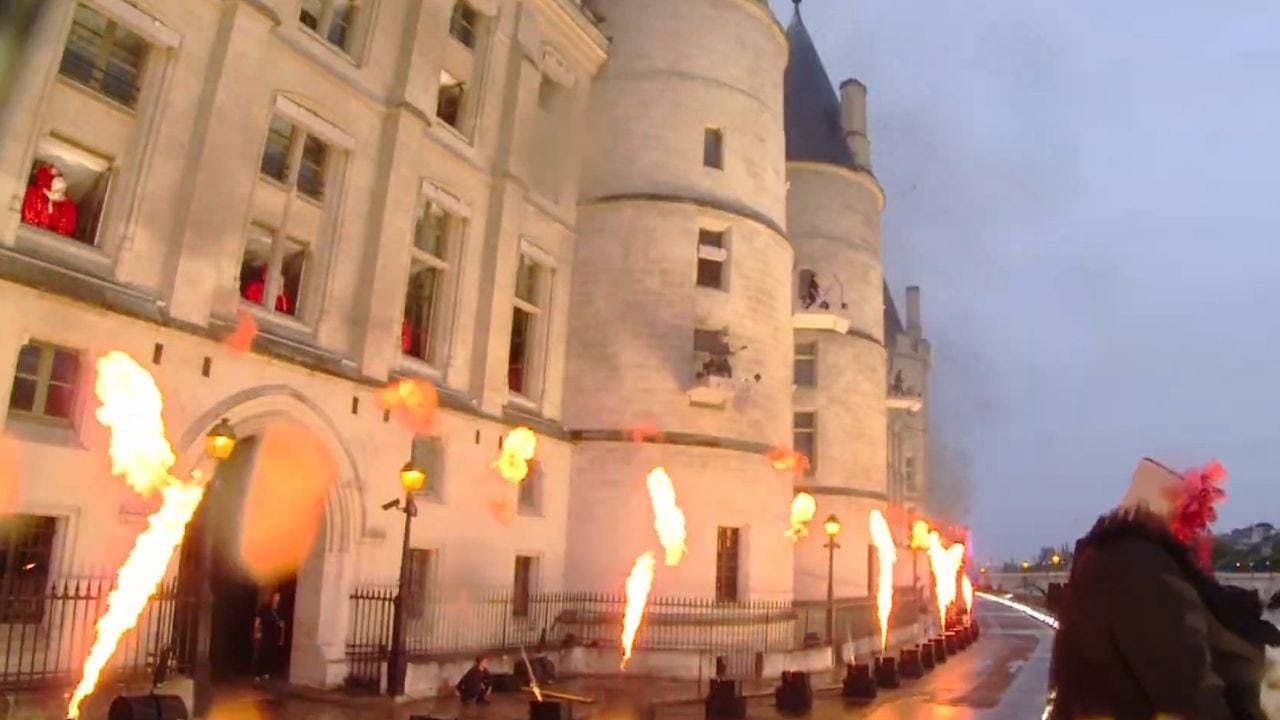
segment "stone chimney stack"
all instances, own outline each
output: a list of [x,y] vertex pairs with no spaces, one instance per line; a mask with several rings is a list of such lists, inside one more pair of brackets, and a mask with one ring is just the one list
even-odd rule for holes
[[842,124],[846,138],[854,157],[856,167],[870,172],[872,168],[867,116],[867,89],[859,80],[850,78],[840,84]]
[[908,335],[914,338],[920,338],[922,334],[921,305],[920,290],[919,286],[909,286],[906,291],[906,328]]

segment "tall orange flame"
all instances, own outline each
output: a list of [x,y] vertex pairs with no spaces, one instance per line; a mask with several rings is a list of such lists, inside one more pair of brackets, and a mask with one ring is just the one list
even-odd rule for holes
[[816,513],[816,499],[807,492],[800,492],[793,499],[790,512],[790,528],[783,535],[797,542],[808,534],[807,525],[812,520]]
[[893,606],[894,584],[894,566],[897,560],[896,550],[891,530],[887,521],[879,510],[872,510],[870,516],[870,533],[872,542],[876,550],[879,562],[876,595],[877,612],[880,628],[882,651],[887,648],[889,621]]
[[966,614],[971,614],[973,605],[974,595],[974,588],[968,574],[961,575],[961,590],[966,609]]
[[946,612],[956,600],[957,588],[957,579],[965,554],[965,546],[959,543],[944,547],[940,534],[935,530],[931,530],[925,521],[917,521],[913,524],[911,544],[912,549],[922,549],[926,551],[934,580],[935,590],[935,598],[941,629],[946,629]]
[[665,564],[670,567],[677,566],[687,551],[686,542],[687,538],[685,516],[677,504],[675,490],[671,479],[663,467],[655,467],[647,476],[647,485],[655,517],[655,529],[665,552]]
[[536,452],[537,440],[535,433],[527,427],[518,427],[511,430],[503,440],[500,457],[494,462],[493,466],[505,480],[513,484],[519,484],[526,478],[529,472],[529,463],[533,458]]
[[626,601],[621,638],[623,653],[620,669],[625,670],[627,662],[631,659],[635,637],[642,621],[655,574],[656,560],[652,552],[645,552],[636,559],[632,570],[626,581]]
[[170,474],[176,458],[166,437],[161,412],[162,396],[151,375],[126,353],[114,351],[98,359],[95,392],[101,404],[96,414],[99,421],[112,432],[109,449],[113,474],[122,475],[129,486],[144,496],[158,492],[163,500],[160,508],[148,518],[148,527],[137,538],[133,548],[119,570],[116,587],[109,595],[106,612],[97,620],[95,641],[84,663],[83,676],[72,695],[67,711],[67,718],[78,718],[83,700],[94,690],[101,673],[123,635],[135,626],[139,616],[163,578],[170,561],[204,493],[204,481],[199,475],[184,481]]

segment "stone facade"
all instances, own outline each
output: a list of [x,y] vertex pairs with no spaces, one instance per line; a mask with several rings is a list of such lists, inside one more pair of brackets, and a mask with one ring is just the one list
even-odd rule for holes
[[[821,598],[826,570],[818,538],[795,546],[783,537],[792,493],[807,487],[850,528],[836,586],[841,597],[867,594],[866,512],[925,493],[927,427],[920,407],[893,408],[886,378],[899,369],[925,389],[929,354],[917,322],[900,335],[886,327],[879,223],[884,197],[869,168],[790,159],[783,123],[789,36],[760,2],[745,0],[571,0],[367,0],[49,0],[27,46],[12,98],[0,112],[0,283],[0,397],[10,398],[0,459],[9,512],[55,520],[44,571],[50,578],[112,574],[154,507],[110,475],[106,431],[94,420],[93,360],[111,350],[125,350],[152,371],[165,396],[165,422],[183,473],[203,464],[203,436],[222,417],[246,440],[281,425],[300,428],[319,444],[332,471],[316,544],[296,577],[291,680],[325,687],[343,682],[352,588],[393,581],[400,569],[400,514],[380,509],[399,494],[398,471],[422,439],[377,407],[377,392],[394,378],[426,378],[441,388],[430,483],[409,543],[431,554],[426,583],[442,588],[512,589],[513,566],[529,568],[527,589],[620,591],[634,556],[656,545],[643,477],[657,464],[668,467],[689,524],[689,555],[679,568],[660,568],[655,593],[746,600]],[[74,230],[62,232],[26,218],[33,170],[57,166],[79,211]],[[537,483],[522,493],[490,469],[505,431],[526,424],[539,434]],[[771,468],[768,451],[792,447],[794,410],[812,410],[819,417],[815,474],[800,479]],[[843,294],[835,310],[800,307],[800,269],[838,275]],[[817,344],[816,387],[793,388],[794,343]],[[707,336],[726,329],[733,377],[705,373]],[[226,341],[247,313],[260,329],[250,352]],[[866,154],[865,97],[862,126],[848,136],[855,153]],[[915,457],[914,484],[904,480],[905,457]],[[634,442],[639,427],[662,431]]]

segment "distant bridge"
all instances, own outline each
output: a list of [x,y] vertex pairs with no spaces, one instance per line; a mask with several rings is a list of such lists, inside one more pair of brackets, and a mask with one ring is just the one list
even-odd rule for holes
[[[1068,577],[1068,570],[1047,571],[1030,570],[1025,572],[990,572],[979,577],[980,583],[994,589],[1009,592],[1028,592],[1040,594],[1045,593],[1051,582],[1066,584]],[[1217,578],[1221,583],[1257,590],[1265,601],[1280,590],[1280,574],[1263,572],[1252,573],[1246,572],[1237,573],[1218,573]]]

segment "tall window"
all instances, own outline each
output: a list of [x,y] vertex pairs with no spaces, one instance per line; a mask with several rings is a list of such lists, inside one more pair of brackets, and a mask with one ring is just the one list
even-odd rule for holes
[[110,160],[51,137],[44,137],[38,141],[21,208],[21,220],[25,225],[54,233],[90,245],[98,243],[99,225],[112,177]]
[[817,361],[817,343],[796,343],[794,353],[794,384],[800,387],[814,387],[816,383]]
[[733,527],[719,527],[717,534],[716,565],[716,600],[722,602],[736,602],[739,598],[740,574],[740,529]]
[[53,543],[57,525],[56,519],[52,517],[28,515],[9,515],[0,525],[0,624],[41,623],[44,617],[44,605],[53,553]]
[[532,398],[538,391],[535,370],[541,359],[540,353],[543,331],[543,314],[548,295],[550,271],[522,252],[519,260],[513,304],[513,320],[509,347],[508,370],[508,386],[511,391]]
[[513,592],[512,597],[512,616],[519,618],[525,618],[529,616],[530,603],[535,581],[536,557],[519,555],[515,557]]
[[411,458],[415,466],[423,470],[426,474],[426,482],[423,488],[416,493],[416,497],[430,501],[443,502],[444,470],[444,448],[442,440],[438,437],[424,436],[417,436],[412,440]]
[[443,69],[440,74],[440,81],[437,104],[437,117],[455,129],[461,130],[464,105],[466,97],[466,84]]
[[916,473],[916,457],[909,455],[904,458],[904,488],[907,493],[915,493],[917,482]]
[[402,332],[402,353],[437,365],[443,361],[446,347],[445,329],[447,325],[447,277],[452,260],[452,241],[455,236],[460,219],[433,203],[428,202],[423,208],[416,223],[410,265],[410,276],[405,298],[404,321]]
[[468,3],[464,0],[459,0],[454,4],[450,20],[449,32],[452,37],[467,48],[474,49],[477,43],[477,27],[479,16],[478,12]]
[[718,289],[725,289],[725,267],[728,256],[728,252],[725,241],[725,232],[701,229],[698,237],[697,286]]
[[72,419],[78,390],[80,367],[79,354],[72,350],[32,340],[20,349],[9,404],[10,415],[68,423]]
[[273,298],[272,309],[279,313],[295,316],[299,315],[305,271],[308,263],[309,246],[300,239],[285,236],[281,231],[255,223],[250,229],[243,254],[240,275],[240,293],[242,298],[251,303],[266,306],[266,298]]
[[530,460],[528,472],[524,480],[519,485],[517,510],[522,515],[539,515],[541,511],[541,498],[544,472],[541,463],[536,460]]
[[717,169],[723,169],[723,156],[724,134],[722,128],[712,127],[706,127],[704,133],[704,155],[703,162],[705,167]]
[[794,412],[793,419],[793,449],[805,455],[809,460],[808,468],[805,474],[812,475],[817,465],[816,449],[817,439],[816,414],[811,411]]
[[329,146],[321,139],[296,126],[288,119],[278,115],[272,117],[260,167],[263,175],[296,189],[299,194],[312,200],[323,201],[325,189],[326,172],[330,151]]
[[112,100],[130,108],[135,108],[140,79],[148,48],[146,41],[140,36],[85,5],[78,5],[59,69],[60,74]]
[[426,606],[430,591],[431,580],[435,564],[435,550],[414,548],[410,550],[407,558],[409,569],[404,601],[406,614],[409,620],[422,620],[425,616]]
[[302,0],[299,19],[302,24],[322,37],[330,44],[351,55],[355,49],[355,27],[361,11],[361,0]]

